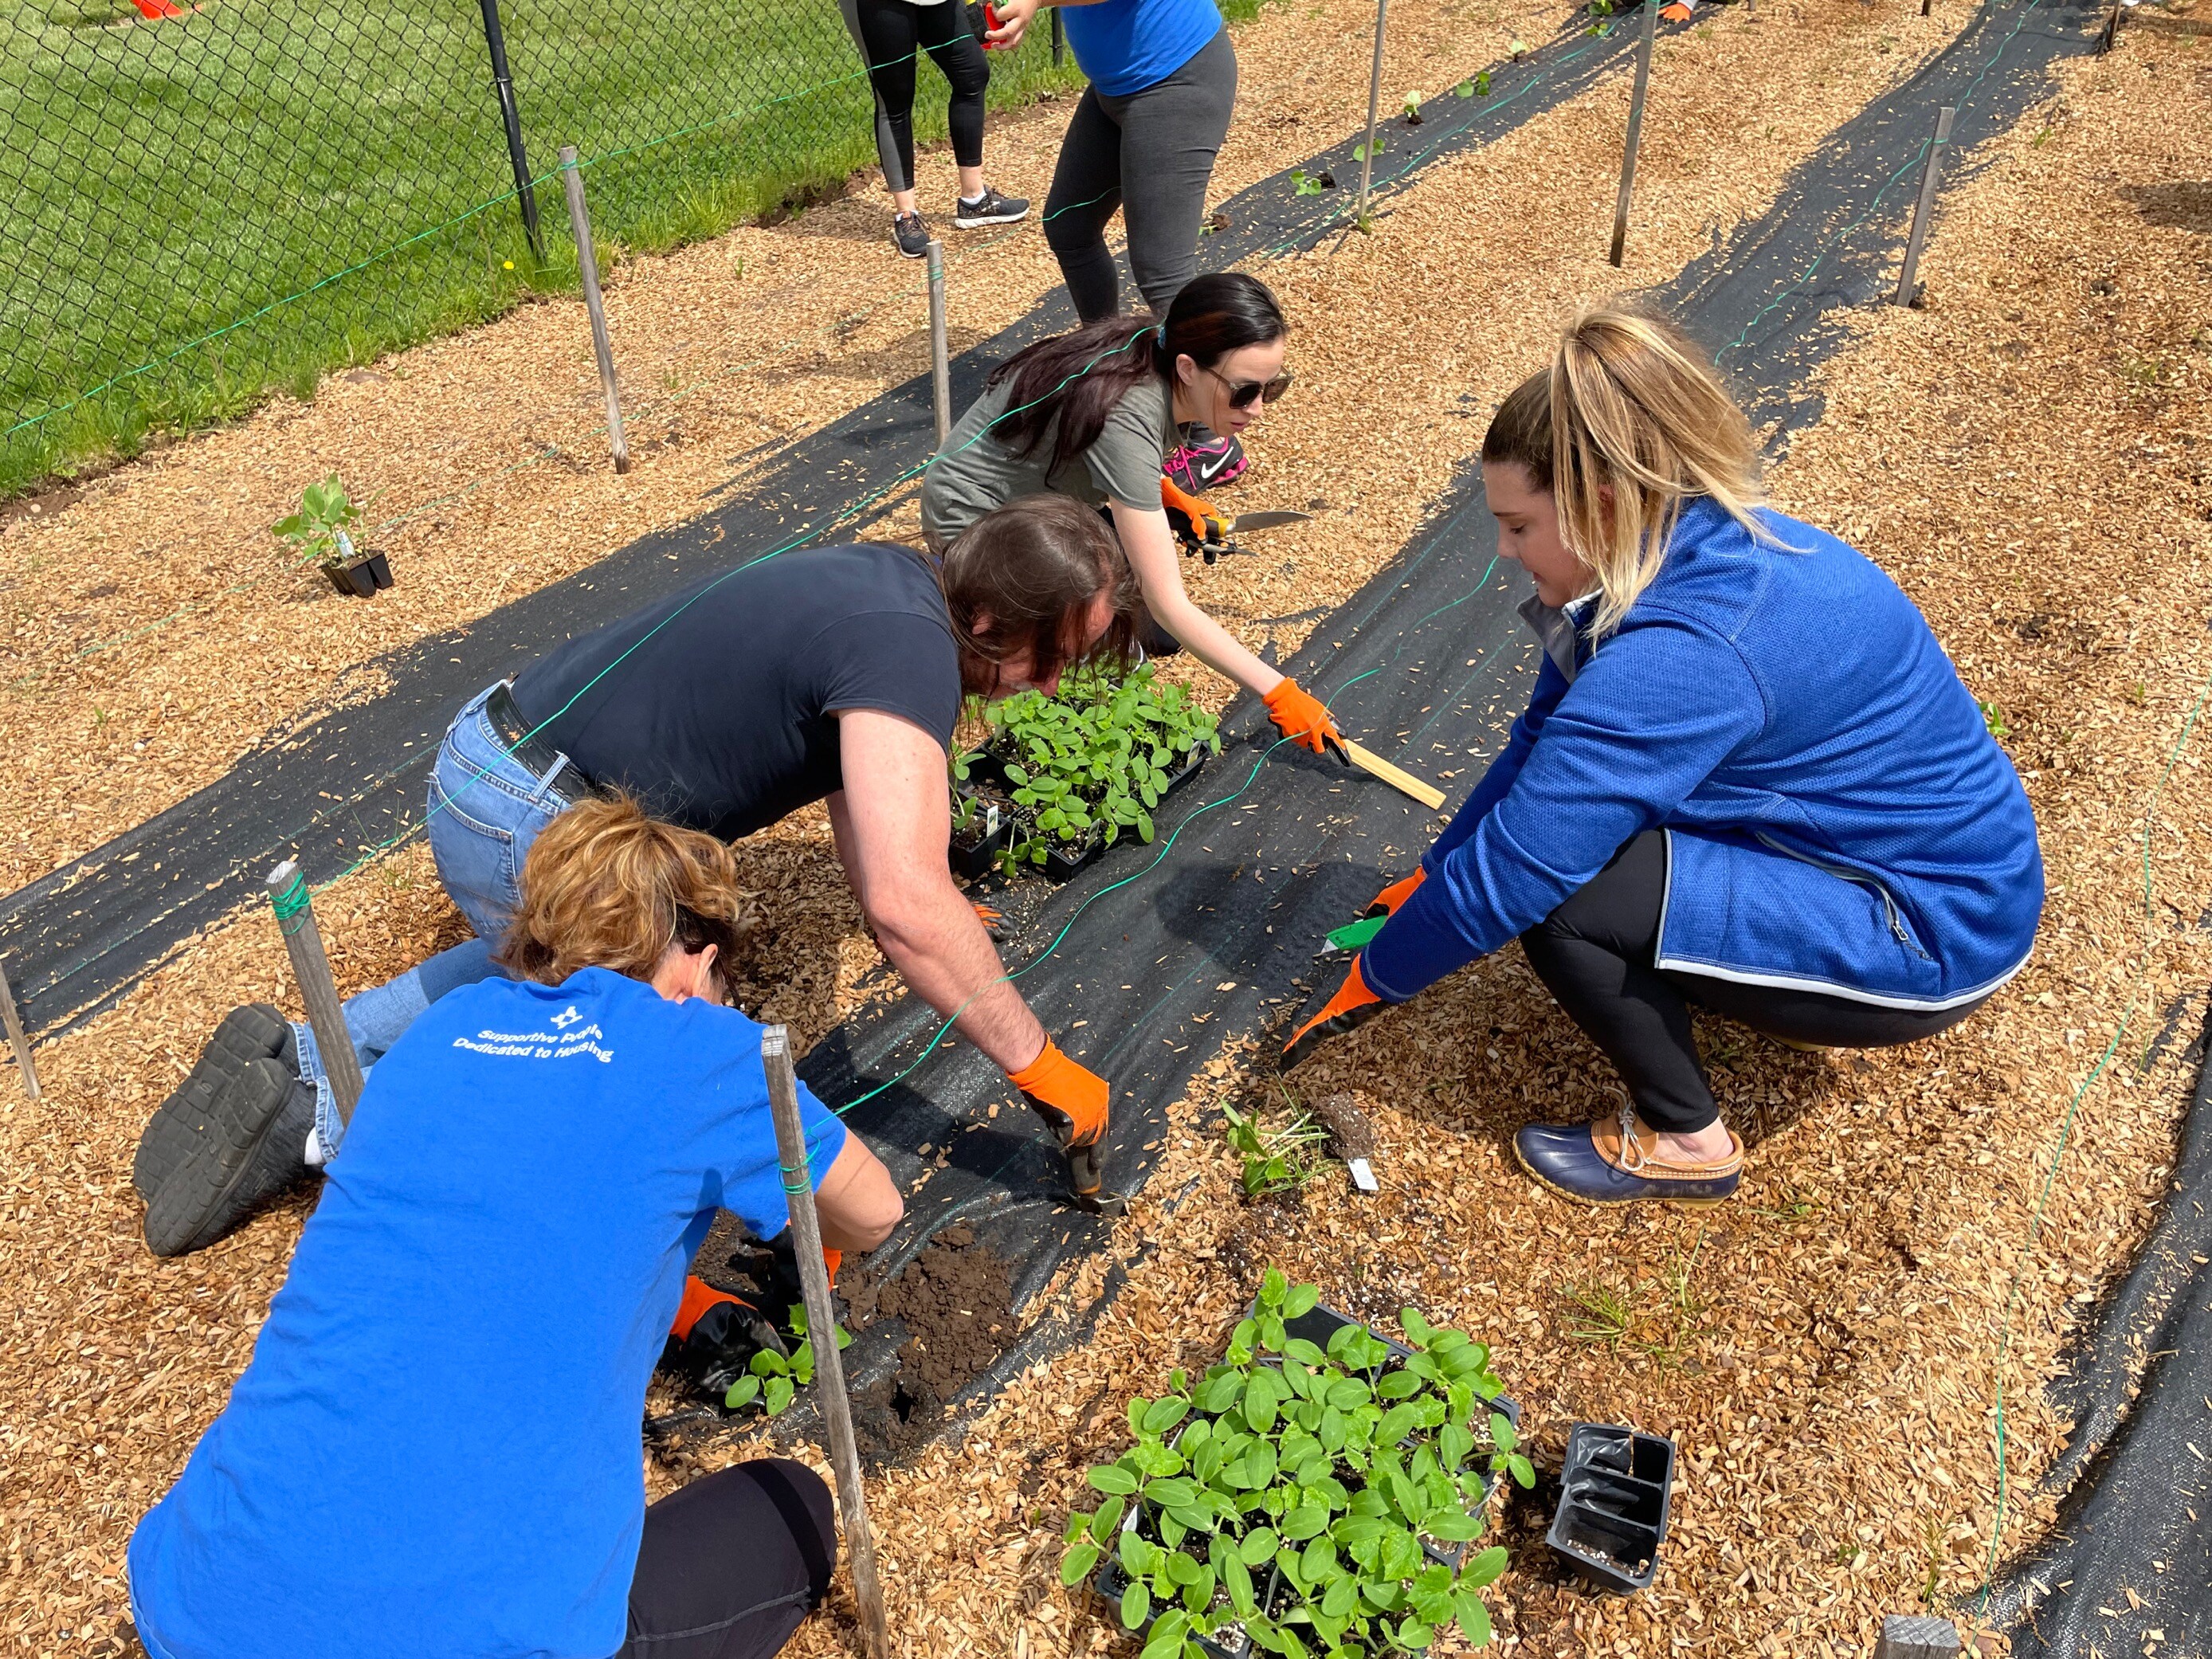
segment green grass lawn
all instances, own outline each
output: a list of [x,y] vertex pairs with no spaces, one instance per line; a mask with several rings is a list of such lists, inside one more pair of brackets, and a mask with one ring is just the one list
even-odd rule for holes
[[[307,394],[327,370],[498,314],[526,290],[570,287],[575,264],[557,178],[538,186],[549,263],[537,270],[524,240],[478,10],[469,0],[207,0],[184,16],[146,23],[125,0],[39,0],[13,5],[0,45],[0,498],[76,465],[133,451],[150,430],[183,430],[240,414],[274,386]],[[599,161],[586,178],[599,245],[654,251],[725,230],[811,185],[830,185],[874,159],[870,95],[855,48],[830,0],[503,1],[501,14],[532,173],[550,175],[563,143]],[[992,54],[994,107],[1081,82],[1072,62],[1055,70],[1041,27],[1016,54]],[[917,137],[944,137],[943,84],[929,69],[915,101]]]

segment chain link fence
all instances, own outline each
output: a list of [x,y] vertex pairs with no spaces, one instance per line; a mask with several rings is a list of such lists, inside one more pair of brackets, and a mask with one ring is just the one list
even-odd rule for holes
[[[599,244],[653,251],[721,230],[874,160],[866,71],[833,0],[18,0],[0,41],[0,498],[77,460],[134,449],[151,429],[182,430],[240,413],[273,385],[307,394],[322,372],[498,314],[526,290],[572,285],[576,267],[556,171],[560,144],[582,152]],[[1016,53],[991,53],[994,108],[1078,80],[1038,28]],[[917,137],[943,137],[944,100],[929,91],[931,70],[915,101]]]

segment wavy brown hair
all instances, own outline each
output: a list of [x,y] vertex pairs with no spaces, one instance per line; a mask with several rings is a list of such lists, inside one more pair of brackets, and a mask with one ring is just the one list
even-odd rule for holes
[[[1067,496],[1048,493],[1017,498],[980,518],[946,549],[939,573],[956,640],[961,647],[963,690],[982,693],[992,683],[995,667],[1026,650],[1031,654],[1031,679],[1042,680],[1073,659],[1117,661],[1131,657],[1142,593],[1115,534],[1102,514]],[[1100,595],[1109,596],[1113,614],[1104,637],[1086,649],[1079,637],[1085,615]]]
[[627,795],[580,803],[554,818],[531,845],[520,878],[521,905],[494,959],[521,978],[557,985],[584,967],[600,966],[641,981],[649,981],[672,945],[695,953],[710,944],[718,947],[718,969],[726,988],[733,957],[757,926],[757,915],[738,883],[730,848],[711,836],[653,820]]

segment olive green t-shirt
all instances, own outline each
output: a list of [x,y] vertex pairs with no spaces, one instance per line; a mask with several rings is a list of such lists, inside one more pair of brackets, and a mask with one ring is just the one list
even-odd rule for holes
[[1012,376],[989,389],[961,418],[925,475],[921,504],[924,531],[935,546],[944,547],[986,513],[1018,497],[1049,491],[1066,495],[1097,507],[1114,501],[1147,508],[1159,501],[1162,462],[1175,444],[1176,429],[1166,386],[1155,377],[1138,381],[1124,394],[1090,448],[1048,473],[1046,464],[1055,450],[1056,420],[1033,452],[1022,456],[993,424],[1011,406]]

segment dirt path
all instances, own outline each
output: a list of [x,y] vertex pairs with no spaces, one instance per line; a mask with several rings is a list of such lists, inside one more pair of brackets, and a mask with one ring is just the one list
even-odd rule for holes
[[[1255,619],[1334,605],[1401,544],[1476,440],[1495,398],[1539,358],[1559,314],[1577,298],[1662,280],[1745,213],[1759,210],[1789,167],[1949,27],[1904,4],[1875,9],[1766,0],[1753,16],[1721,12],[1711,27],[1670,41],[1655,84],[1638,229],[1626,271],[1601,261],[1626,86],[1625,76],[1492,148],[1437,168],[1367,238],[1333,256],[1269,267],[1298,328],[1299,393],[1279,406],[1255,447],[1261,459],[1247,499],[1323,496],[1331,503],[1320,523],[1272,545],[1267,562],[1225,564],[1195,580],[1200,600],[1267,632]],[[222,1008],[257,995],[284,1000],[281,952],[258,915],[216,931],[93,1026],[46,1049],[49,1101],[36,1109],[0,1093],[0,1276],[13,1313],[0,1365],[0,1430],[13,1480],[8,1638],[24,1651],[97,1650],[120,1613],[118,1570],[130,1525],[179,1465],[243,1363],[306,1206],[303,1200],[200,1256],[155,1265],[143,1255],[126,1174],[138,1125],[190,1060]],[[1058,1519],[1081,1461],[1108,1454],[1120,1395],[1167,1364],[1186,1338],[1196,1358],[1218,1339],[1219,1317],[1247,1293],[1247,1266],[1261,1254],[1310,1272],[1325,1267],[1333,1296],[1359,1257],[1351,1241],[1322,1242],[1347,1223],[1318,1190],[1304,1205],[1258,1217],[1254,1243],[1210,1135],[1190,1134],[1154,1190],[1170,1192],[1202,1173],[1207,1202],[1164,1224],[1149,1205],[1127,1224],[1168,1246],[1161,1264],[1139,1274],[1097,1342],[1016,1390],[959,1452],[889,1480],[879,1490],[893,1528],[927,1526],[931,1540],[896,1532],[890,1548],[896,1583],[930,1587],[936,1601],[901,1606],[919,1651],[951,1651],[956,1635],[994,1652],[1069,1651],[1066,1625],[1079,1615],[1048,1586]],[[1388,1213],[1455,1246],[1393,1265],[1389,1295],[1419,1293],[1445,1311],[1511,1320],[1523,1391],[1554,1431],[1566,1395],[1542,1390],[1592,1357],[1553,1328],[1561,1317],[1540,1273],[1523,1281],[1437,1228],[1447,1212],[1466,1238],[1513,1222],[1558,1272],[1558,1243],[1517,1188],[1498,1179],[1494,1133],[1464,1138],[1454,1100],[1488,1097],[1499,1075],[1480,1069],[1462,1080],[1470,1004],[1507,965],[1479,973],[1437,1000],[1443,1013],[1437,1085],[1448,1103],[1413,1110],[1413,1091],[1390,1091],[1389,1158],[1401,1178],[1425,1169],[1437,1184],[1424,1192],[1393,1186]],[[757,964],[745,1005],[764,1018],[786,1019],[809,1042],[832,1022],[875,959],[828,857],[817,815],[803,815],[741,850],[779,925],[772,958]],[[2048,216],[2084,155],[2117,156],[2146,185],[2204,170],[2178,151],[2183,131],[2094,79],[2118,73],[2100,64],[2073,94],[2098,131],[2068,130],[1977,186],[1973,202],[2027,198]],[[453,927],[419,848],[350,880],[319,900],[343,985],[369,983],[418,958]],[[456,509],[487,545],[495,528],[574,551],[545,558],[547,575],[585,562],[653,520],[621,518],[608,494],[611,481],[592,473],[559,479],[559,489],[532,496],[542,467],[487,487]],[[121,823],[135,786],[112,755],[78,775],[82,820],[49,826],[43,797],[18,801],[13,829],[33,848],[80,845],[97,812]],[[326,662],[306,629],[286,637],[301,660],[289,678],[204,711],[210,730],[239,743],[259,728],[243,708],[301,696],[373,647],[342,639]],[[2120,204],[2101,245],[2141,248],[2169,277],[2176,306],[2201,291],[2185,258],[2186,232],[2149,226]],[[1285,40],[1283,63],[1358,80],[1364,47],[1310,11],[1286,20],[1316,34]],[[222,617],[197,623],[204,657],[170,629],[167,686],[213,699],[225,660]],[[1859,530],[1876,500],[1908,512],[1917,500],[1841,452],[1834,476],[1852,491],[1820,508],[1839,529]],[[1771,1450],[1773,1421],[1740,1400],[1726,1419],[1679,1419],[1685,1436],[1756,1462]],[[1541,1040],[1553,1047],[1514,1087],[1585,1105],[1587,1057],[1547,1023]],[[1702,1621],[1739,1597],[1686,1550],[1666,1583],[1672,1615],[1693,1595]],[[1962,400],[1990,395],[1976,379],[1996,360],[1972,330],[1937,345]],[[1844,367],[1832,392],[1831,428],[1853,407],[1850,378],[1864,369],[1879,385],[1899,330],[1893,319]],[[1939,466],[1918,487],[1978,538],[1992,504],[1966,500]],[[560,337],[577,424],[588,431],[589,372],[573,332]],[[850,368],[853,399],[913,372],[911,317],[898,324],[909,354],[893,367]],[[1774,1597],[1761,1631],[1808,1611],[1818,1596],[1783,1580],[1756,1592]],[[2053,357],[2102,396],[2096,362],[2054,344]],[[2123,836],[2134,798],[2114,780],[2100,797]],[[1820,433],[1809,437],[1780,482],[1814,476]],[[1926,520],[1898,524],[1876,552],[1915,546]],[[1972,222],[1966,212],[1930,256],[1931,277]],[[454,375],[465,373],[461,341],[410,356],[440,357]],[[1780,1089],[1763,1056],[1750,1061],[1748,1088]],[[1376,1250],[1389,1228],[1360,1218],[1358,1249]],[[244,445],[260,423],[208,441],[210,453]],[[240,547],[264,506],[234,506]],[[1870,1587],[1893,1589],[1902,1569],[1885,1556]],[[1789,1379],[1781,1352],[1755,1363],[1778,1386]],[[238,501],[251,501],[252,464],[236,457]],[[941,1523],[955,1507],[977,1510],[956,1536]],[[687,447],[656,457],[629,482],[652,477]],[[404,637],[445,625],[463,610],[424,617]],[[2179,674],[2185,659],[2161,645],[2161,672]],[[60,765],[70,734],[58,726],[46,738]],[[172,799],[198,762],[180,753]],[[1625,1399],[1662,1397],[1639,1374]],[[539,328],[556,307],[500,325]],[[1910,326],[1953,327],[1941,307]],[[805,1639],[822,1651],[837,1644],[819,1625]],[[181,490],[167,459],[146,471]],[[720,243],[664,263],[717,258]],[[1786,1251],[1766,1274],[1802,1270]],[[1086,1402],[1113,1394],[1094,1427]],[[2150,484],[2130,472],[2117,483],[2142,491]],[[1736,1549],[1755,1554],[1766,1542],[1746,1536]],[[702,466],[685,487],[720,481]]]

